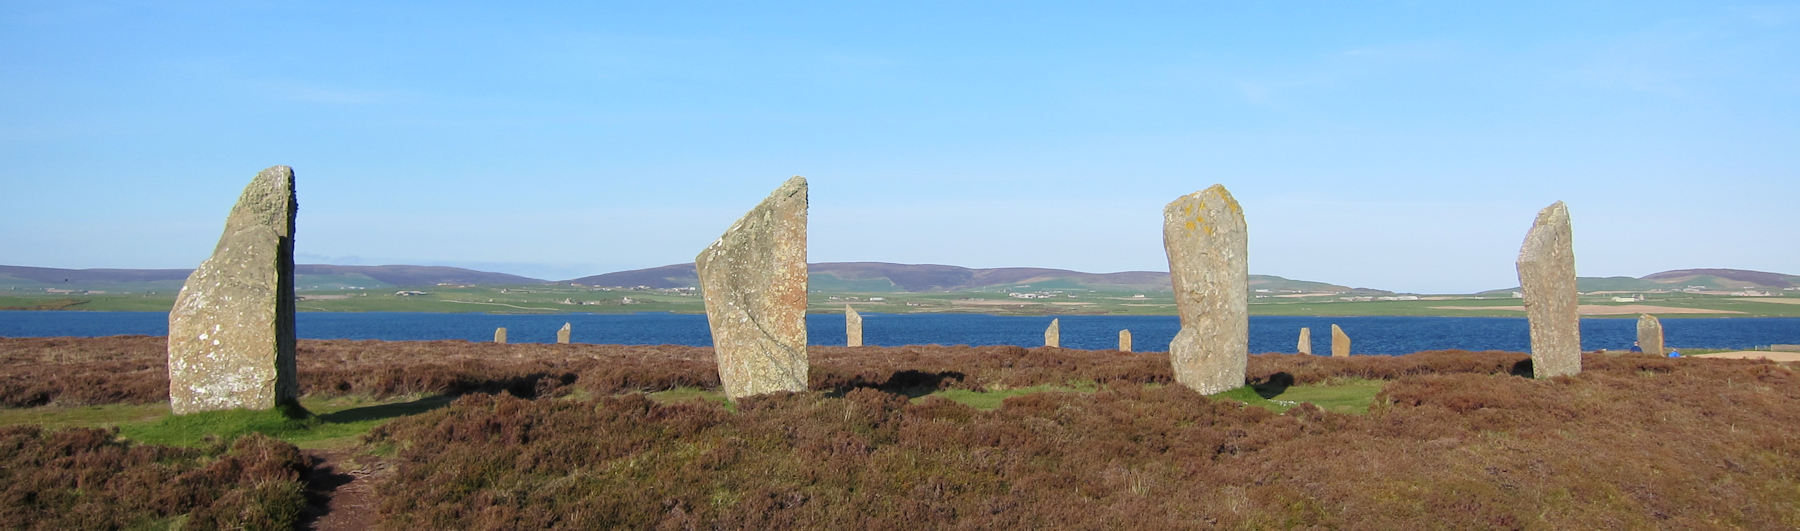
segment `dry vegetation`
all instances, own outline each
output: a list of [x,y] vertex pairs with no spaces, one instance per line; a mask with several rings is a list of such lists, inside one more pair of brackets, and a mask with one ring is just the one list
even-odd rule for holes
[[[1252,356],[1248,375],[1265,388],[1358,378],[1388,381],[1368,415],[1328,413],[1304,404],[1283,414],[1197,395],[1173,384],[1163,355],[1007,347],[813,348],[812,392],[750,398],[732,408],[713,402],[656,403],[640,392],[717,385],[709,349],[676,346],[502,345],[444,342],[301,341],[301,386],[310,395],[469,393],[446,408],[394,421],[368,435],[366,447],[392,456],[394,473],[382,482],[378,525],[391,528],[661,527],[960,528],[1023,527],[1414,527],[1422,523],[1459,527],[1800,527],[1800,380],[1789,366],[1760,361],[1588,356],[1581,376],[1531,381],[1524,354],[1435,352],[1396,357]],[[161,338],[0,339],[0,381],[7,406],[160,401],[166,397]],[[908,400],[936,389],[998,390],[1070,382],[1096,382],[1098,392],[1044,392],[1007,399],[1003,407],[987,412],[937,397]],[[113,468],[168,466],[159,451],[94,437]],[[8,449],[59,456],[43,442],[65,434],[7,430]],[[46,458],[10,460],[9,470],[51,469]]]

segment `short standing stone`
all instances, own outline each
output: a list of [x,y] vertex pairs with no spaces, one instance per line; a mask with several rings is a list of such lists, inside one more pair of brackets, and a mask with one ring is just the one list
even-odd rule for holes
[[1059,319],[1053,319],[1044,332],[1044,346],[1049,347],[1060,347],[1060,328]]
[[1310,332],[1310,328],[1302,327],[1300,330],[1297,345],[1297,353],[1311,355],[1312,351]]
[[493,342],[497,344],[507,344],[507,329],[504,327],[497,327],[494,333],[494,338]]
[[570,343],[571,329],[571,323],[566,322],[556,333],[556,342],[560,344],[566,344]]
[[1656,356],[1661,357],[1666,355],[1663,329],[1658,318],[1648,314],[1641,314],[1637,324],[1637,341],[1642,352]]
[[1244,385],[1248,348],[1248,274],[1246,225],[1242,209],[1223,186],[1215,185],[1203,191],[1179,198],[1165,206],[1163,234],[1181,327],[1169,348],[1170,359],[1177,382],[1203,394],[1216,394]]
[[859,313],[846,304],[845,314],[846,322],[846,346],[857,347],[863,345],[863,320]]
[[1532,363],[1535,377],[1540,378],[1578,374],[1581,370],[1581,352],[1575,263],[1572,248],[1572,229],[1565,204],[1559,201],[1541,210],[1522,244],[1517,263],[1523,301],[1528,316]]
[[723,390],[729,399],[782,391],[798,392],[807,389],[809,365],[805,319],[807,304],[808,270],[806,260],[808,191],[805,179],[794,176],[747,213],[695,258]]
[[260,172],[247,186],[227,217],[224,231],[214,251],[186,280],[169,315],[168,360],[171,410],[176,414],[229,409],[270,409],[297,396],[298,389],[295,362],[293,239],[297,209],[293,172],[288,166],[274,166]]
[[1331,348],[1332,352],[1332,357],[1346,357],[1350,356],[1351,348],[1351,340],[1347,334],[1336,324],[1331,325],[1332,344]]
[[1131,332],[1127,329],[1123,329],[1119,331],[1118,342],[1118,351],[1127,353],[1132,352],[1132,339]]

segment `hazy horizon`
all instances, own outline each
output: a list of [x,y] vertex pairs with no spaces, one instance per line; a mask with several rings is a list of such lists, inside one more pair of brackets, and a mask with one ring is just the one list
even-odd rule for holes
[[1223,183],[1245,208],[1252,273],[1408,292],[1465,293],[1516,285],[1515,256],[1536,211],[1560,199],[1570,206],[1579,276],[1640,276],[1665,270],[1718,267],[1800,274],[1800,254],[1785,216],[1800,188],[1800,5],[1743,3],[1319,4],[1277,7],[1172,3],[1110,6],[931,3],[884,5],[403,6],[345,2],[246,3],[12,3],[0,8],[0,154],[0,263],[69,268],[192,268],[211,252],[232,202],[255,172],[278,163],[295,167],[299,201],[297,260],[311,263],[449,265],[553,280],[687,262],[774,187],[793,174],[811,181],[809,262],[868,261],[1103,271],[1164,271],[1160,209],[1178,196]]

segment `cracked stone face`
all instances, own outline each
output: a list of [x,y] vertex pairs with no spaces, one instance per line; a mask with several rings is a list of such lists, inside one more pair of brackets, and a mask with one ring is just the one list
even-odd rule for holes
[[809,365],[805,321],[808,279],[806,257],[808,196],[806,180],[797,176],[784,183],[696,257],[696,265],[724,393],[731,399],[779,391],[797,392],[807,390]]
[[270,409],[297,396],[295,365],[293,246],[294,221],[297,210],[292,169],[287,166],[275,166],[261,171],[245,189],[227,218],[225,229],[212,256],[200,264],[185,282],[169,315],[168,358],[171,409],[177,414],[226,409]]
[[1248,274],[1246,225],[1241,207],[1223,186],[1215,185],[1205,190],[1179,198],[1165,206],[1163,234],[1181,326],[1170,346],[1170,359],[1177,382],[1203,394],[1216,394],[1244,385],[1248,348]]
[[1540,211],[1521,248],[1517,262],[1517,268],[1530,331],[1531,356],[1536,379],[1578,374],[1581,370],[1578,298],[1570,219],[1565,205],[1559,201]]

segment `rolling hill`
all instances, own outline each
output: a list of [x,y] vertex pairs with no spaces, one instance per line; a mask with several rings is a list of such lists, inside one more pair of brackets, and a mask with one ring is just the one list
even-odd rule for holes
[[[1577,277],[1578,290],[1584,292],[1609,291],[1676,291],[1692,288],[1708,291],[1765,290],[1782,290],[1800,285],[1800,276],[1749,270],[1711,268],[1674,270],[1655,273],[1637,278],[1621,276],[1611,277]],[[1516,291],[1517,287],[1483,291],[1488,294]]]
[[[929,264],[900,264],[876,262],[833,262],[809,264],[809,280],[812,290],[834,292],[944,292],[986,289],[1077,289],[1170,291],[1169,273],[1164,272],[1138,271],[1111,273],[1089,273],[1047,268],[995,268],[981,269]],[[645,286],[653,288],[673,288],[698,286],[697,276],[692,262],[578,278],[566,282],[597,286]],[[1278,291],[1345,293],[1352,292],[1386,293],[1379,290],[1362,290],[1320,282],[1300,281],[1274,276],[1251,275],[1251,288]]]
[[[439,284],[502,285],[541,284],[544,280],[507,274],[486,272],[451,267],[396,265],[372,266],[348,266],[313,264],[298,264],[296,268],[296,288],[301,289],[341,289],[352,288],[379,289],[397,287],[430,286]],[[46,289],[64,289],[80,291],[174,291],[179,289],[191,272],[187,269],[67,269],[0,265],[0,289],[40,291]]]

